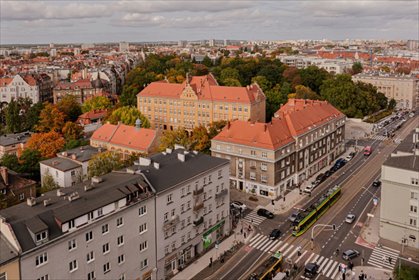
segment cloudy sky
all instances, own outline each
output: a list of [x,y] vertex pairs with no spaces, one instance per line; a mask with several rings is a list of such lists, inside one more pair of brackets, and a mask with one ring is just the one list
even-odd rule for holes
[[419,25],[419,0],[408,1],[390,0],[385,1],[335,0],[322,1],[318,0],[267,1],[227,0],[190,0],[182,1],[168,0],[164,1],[146,0],[106,0],[96,1],[82,0],[40,1],[0,0],[0,44],[21,43],[37,43],[96,42],[182,40],[211,39],[281,40],[286,39],[352,39],[356,38],[375,39],[418,39]]

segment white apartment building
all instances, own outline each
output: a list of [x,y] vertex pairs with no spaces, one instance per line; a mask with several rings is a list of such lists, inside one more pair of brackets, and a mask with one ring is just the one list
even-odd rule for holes
[[156,257],[155,228],[153,224],[155,215],[154,192],[141,174],[118,173],[114,172],[103,176],[87,184],[79,184],[64,190],[52,191],[38,198],[28,198],[27,202],[0,211],[0,232],[20,255],[20,279],[36,279],[40,280],[57,279],[85,279],[89,280],[98,279],[136,279],[147,280],[156,279]]
[[380,237],[386,239],[411,247],[418,249],[419,255],[419,126],[402,142],[386,161],[382,166],[381,175],[382,184],[381,191],[380,224]]
[[369,83],[375,86],[379,92],[381,92],[389,99],[394,99],[397,103],[396,107],[399,108],[412,110],[419,106],[419,79],[414,76],[405,76],[395,75],[385,74],[387,75],[371,74],[362,73],[353,76],[352,79],[354,81],[360,81],[365,83]]
[[13,77],[4,77],[0,78],[0,103],[9,103],[13,99],[17,100],[19,98],[27,98],[31,99],[33,103],[48,101],[52,101],[52,81],[50,77],[46,74],[36,75],[25,75],[25,76],[17,74]]
[[43,185],[46,176],[48,175],[52,177],[55,183],[61,187],[69,187],[88,179],[88,163],[93,156],[101,152],[101,149],[89,146],[83,146],[77,148],[65,151],[57,154],[57,157],[45,160],[40,162],[41,184]]
[[156,226],[157,252],[157,279],[167,279],[176,274],[179,270],[193,262],[197,256],[213,246],[217,240],[221,240],[224,236],[230,232],[229,207],[230,196],[229,189],[229,161],[224,159],[216,158],[200,153],[187,151],[176,146],[174,150],[169,149],[150,158],[140,158],[139,165],[129,169],[134,172],[141,172],[156,191],[156,216],[155,220]]
[[280,60],[283,63],[289,66],[295,67],[299,69],[305,68],[309,66],[316,66],[325,70],[330,73],[341,74],[352,68],[353,62],[354,61],[350,61],[342,59],[325,59],[317,57],[297,56],[290,56],[278,55],[276,58]]

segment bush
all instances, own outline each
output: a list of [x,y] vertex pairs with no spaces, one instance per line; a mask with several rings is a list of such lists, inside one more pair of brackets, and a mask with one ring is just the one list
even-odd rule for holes
[[365,121],[365,122],[370,123],[375,123],[384,118],[392,114],[393,112],[393,110],[386,110],[373,115],[368,117]]

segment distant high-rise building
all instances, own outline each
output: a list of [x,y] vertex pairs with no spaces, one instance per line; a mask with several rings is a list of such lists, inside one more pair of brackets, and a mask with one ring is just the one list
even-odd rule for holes
[[74,48],[74,55],[80,55],[80,48]]
[[410,50],[417,50],[419,47],[419,40],[408,40],[407,43],[407,48]]
[[128,52],[129,50],[129,43],[127,42],[120,42],[119,45],[119,52]]
[[187,41],[183,40],[179,40],[178,43],[178,47],[186,47],[187,43]]
[[57,55],[57,51],[54,47],[53,49],[50,49],[50,55],[51,57],[55,57]]
[[214,47],[216,44],[216,43],[215,39],[210,39],[209,41],[209,45],[210,47]]
[[86,49],[90,49],[95,47],[96,46],[92,43],[83,43],[82,45],[81,43],[81,48],[82,50]]
[[50,47],[51,49],[55,47],[55,44],[54,43],[50,43],[49,45],[49,49]]

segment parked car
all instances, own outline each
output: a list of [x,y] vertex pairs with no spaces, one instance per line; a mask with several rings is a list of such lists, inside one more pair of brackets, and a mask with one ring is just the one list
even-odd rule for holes
[[296,212],[293,212],[288,218],[289,221],[293,223],[298,218],[300,214],[297,210]]
[[304,274],[305,277],[310,278],[314,278],[317,274],[319,269],[319,265],[315,263],[309,263],[305,265]]
[[274,218],[274,214],[266,209],[262,208],[261,208],[257,210],[257,215],[265,217],[270,219]]
[[315,186],[311,185],[307,186],[303,191],[303,192],[308,193],[310,193],[314,190]]
[[320,173],[316,178],[317,185],[318,185],[324,181],[326,180],[327,176],[324,175],[326,174]]
[[247,206],[243,203],[239,201],[234,201],[230,203],[230,207],[233,208],[241,210],[240,209],[243,211],[247,209]]
[[273,229],[271,233],[270,234],[269,238],[270,240],[274,240],[278,238],[282,235],[281,231],[278,229]]
[[329,170],[325,172],[325,176],[328,177],[330,177],[333,173],[333,172]]
[[381,182],[380,180],[375,180],[372,184],[373,187],[380,187],[382,183]]
[[343,251],[342,258],[345,260],[350,260],[355,258],[360,255],[359,251],[358,251],[354,249],[350,249],[348,250],[344,252]]
[[348,214],[346,217],[345,222],[351,224],[353,223],[356,218],[357,217],[353,214]]

